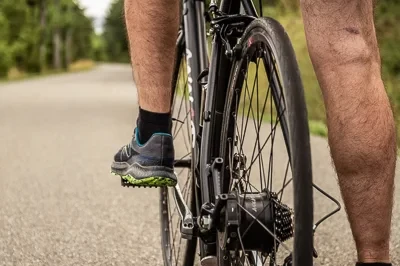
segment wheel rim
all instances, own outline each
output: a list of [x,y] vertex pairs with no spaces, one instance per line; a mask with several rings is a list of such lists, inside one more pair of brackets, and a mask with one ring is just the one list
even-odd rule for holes
[[[274,192],[278,201],[283,204],[292,206],[293,199],[291,186],[292,182],[290,162],[290,149],[288,145],[287,112],[281,80],[274,56],[265,42],[259,42],[256,37],[247,49],[239,71],[232,97],[232,104],[229,121],[229,127],[232,133],[226,140],[227,144],[225,157],[227,172],[230,176],[230,183],[223,185],[230,191],[237,191],[241,194],[244,194],[243,201],[238,200],[238,205],[244,212],[245,208],[244,204],[248,193],[260,193],[264,191]],[[274,237],[272,251],[268,253],[257,251],[249,251],[246,247],[246,236],[256,224],[263,224],[258,217],[254,216],[252,222],[244,229],[238,229],[238,248],[234,251],[228,252],[232,265],[289,265],[288,261],[293,250],[292,245],[293,240],[281,241],[277,231],[279,227],[274,223],[272,229],[265,226],[264,230]],[[269,208],[265,207],[259,215]]]

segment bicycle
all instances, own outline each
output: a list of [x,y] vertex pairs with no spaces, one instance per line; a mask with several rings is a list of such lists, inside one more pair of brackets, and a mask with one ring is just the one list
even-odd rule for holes
[[[260,265],[310,266],[317,255],[313,245],[313,234],[320,223],[341,208],[338,202],[312,183],[311,153],[307,114],[302,83],[294,52],[289,39],[282,26],[273,18],[263,18],[261,1],[259,15],[252,0],[222,0],[219,6],[212,0],[206,13],[204,1],[196,0],[184,0],[183,5],[183,17],[177,40],[177,55],[173,79],[172,112],[174,119],[173,135],[176,143],[188,150],[175,161],[175,169],[182,169],[178,174],[179,183],[174,189],[160,188],[160,216],[163,259],[166,266],[179,265],[191,266],[200,262],[201,266]],[[335,202],[339,207],[313,225],[313,187]],[[209,34],[212,38],[211,58],[209,62],[207,53],[206,20],[209,24]],[[279,145],[280,154],[274,160],[274,145]],[[251,171],[258,168],[259,174]],[[252,124],[255,129],[247,129]],[[261,128],[269,123],[267,129]],[[281,134],[275,134],[280,128]]]

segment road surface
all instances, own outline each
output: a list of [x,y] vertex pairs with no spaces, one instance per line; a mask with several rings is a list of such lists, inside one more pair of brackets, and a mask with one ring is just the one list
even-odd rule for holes
[[[160,247],[158,205],[158,191],[154,189],[128,189],[120,187],[120,181],[109,173],[110,162],[115,151],[130,139],[137,114],[137,98],[129,67],[122,65],[102,65],[91,71],[9,83],[0,83],[0,265],[52,265],[162,265]],[[342,212],[320,226],[316,236],[316,244],[320,257],[314,265],[354,265],[355,256],[354,247],[345,214]],[[339,197],[326,139],[312,137],[312,147],[315,182]],[[396,265],[400,265],[400,191],[397,185],[394,212],[392,254]],[[316,210],[322,212],[333,207],[328,200],[316,202]],[[398,171],[395,179],[400,182],[400,175]]]

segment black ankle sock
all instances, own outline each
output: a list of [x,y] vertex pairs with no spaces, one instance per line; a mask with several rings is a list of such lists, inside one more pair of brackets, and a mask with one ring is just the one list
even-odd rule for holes
[[155,133],[166,133],[171,134],[171,129],[172,121],[170,113],[156,113],[144,110],[139,107],[139,116],[137,122],[137,127],[139,135],[139,141],[142,143],[146,143],[151,137]]
[[390,266],[393,264],[387,263],[361,263],[359,262],[355,265],[358,266]]

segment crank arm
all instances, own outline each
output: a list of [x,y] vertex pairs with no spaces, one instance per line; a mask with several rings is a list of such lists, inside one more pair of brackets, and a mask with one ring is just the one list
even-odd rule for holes
[[182,238],[188,239],[192,239],[193,235],[194,227],[194,221],[193,216],[189,208],[185,202],[179,186],[179,184],[177,184],[174,188],[174,199],[182,222],[181,225],[181,230]]

